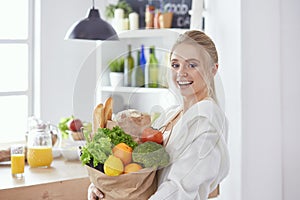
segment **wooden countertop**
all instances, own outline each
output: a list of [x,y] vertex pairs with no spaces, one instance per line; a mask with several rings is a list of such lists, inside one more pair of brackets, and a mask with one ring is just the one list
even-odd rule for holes
[[87,199],[87,189],[90,183],[87,172],[86,168],[82,165],[80,161],[66,161],[61,157],[57,159],[54,159],[52,163],[50,168],[32,168],[27,165],[25,167],[24,177],[21,179],[12,178],[11,174],[11,170],[9,162],[0,164],[0,199],[47,199]]

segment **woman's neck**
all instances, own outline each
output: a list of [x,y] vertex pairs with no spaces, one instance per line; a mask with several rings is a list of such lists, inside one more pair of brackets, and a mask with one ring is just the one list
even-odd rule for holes
[[184,113],[191,107],[195,104],[203,100],[207,99],[211,99],[208,95],[204,95],[202,96],[198,96],[194,98],[183,98],[183,113]]
[[189,95],[183,96],[183,113],[184,113],[191,107],[195,104],[205,99],[209,98],[208,90],[206,89],[202,90],[201,90],[195,93]]

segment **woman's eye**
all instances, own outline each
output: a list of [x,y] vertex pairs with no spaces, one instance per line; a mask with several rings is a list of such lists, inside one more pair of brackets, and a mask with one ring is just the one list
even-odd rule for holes
[[172,63],[171,66],[173,68],[178,68],[180,65],[177,63]]
[[189,67],[193,68],[197,67],[197,64],[193,63],[189,63]]

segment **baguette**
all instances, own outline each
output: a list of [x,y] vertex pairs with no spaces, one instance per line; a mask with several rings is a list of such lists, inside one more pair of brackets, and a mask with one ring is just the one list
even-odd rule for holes
[[110,97],[105,101],[104,105],[101,103],[96,106],[93,113],[93,133],[97,132],[97,129],[100,128],[105,128],[107,124],[107,122],[112,120],[112,115],[113,101],[112,97]]
[[93,115],[93,133],[97,132],[97,129],[100,128],[104,128],[105,126],[105,122],[104,107],[102,103],[101,103],[97,105],[94,110]]
[[105,118],[104,124],[105,128],[107,125],[107,121],[112,120],[112,115],[113,103],[113,99],[114,98],[110,97],[105,101],[104,108],[104,120]]

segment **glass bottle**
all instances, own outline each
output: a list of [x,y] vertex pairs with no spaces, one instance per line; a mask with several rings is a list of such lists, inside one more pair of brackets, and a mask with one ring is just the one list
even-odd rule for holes
[[140,60],[140,67],[141,67],[143,71],[144,81],[144,85],[143,83],[144,87],[148,82],[146,82],[146,78],[149,76],[146,76],[147,70],[146,72],[146,68],[145,70],[147,62],[144,49],[144,45],[141,45]]
[[131,45],[128,45],[128,54],[126,58],[125,57],[124,68],[124,86],[131,86],[131,79],[132,73],[134,66],[134,60],[131,53]]
[[140,64],[140,52],[138,49],[137,54],[137,63],[134,68],[132,72],[131,86],[136,87],[143,87],[144,85],[144,73],[142,68]]
[[151,88],[157,88],[159,84],[159,79],[158,81],[159,74],[159,70],[158,61],[155,55],[155,47],[153,46],[151,46],[149,51],[150,51],[149,55],[149,59],[147,65],[147,69],[148,79],[147,86]]
[[144,45],[141,45],[140,58],[140,65],[144,72],[145,72],[145,67],[147,60],[146,62],[146,58],[144,50]]
[[162,52],[162,58],[159,64],[159,78],[158,76],[159,82],[159,87],[166,88],[170,87],[168,85],[168,70],[169,60],[169,56],[170,56],[168,52],[164,52],[163,54]]

